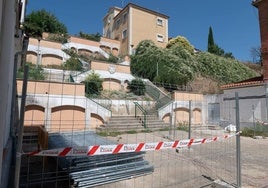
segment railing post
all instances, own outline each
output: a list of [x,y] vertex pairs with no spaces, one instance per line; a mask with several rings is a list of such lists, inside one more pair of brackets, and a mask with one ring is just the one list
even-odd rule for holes
[[135,105],[135,119],[137,116],[137,107],[136,103],[134,103]]
[[235,94],[235,98],[236,114],[236,131],[238,134],[236,136],[236,154],[237,170],[237,187],[240,188],[241,186],[241,162],[240,158],[241,160],[240,149],[240,133],[239,135],[240,129],[240,124],[239,107],[239,97],[237,91]]
[[135,106],[135,117],[137,117],[137,106],[142,113],[143,115],[143,121],[142,126],[144,126],[144,128],[147,128],[146,124],[147,118],[146,119],[147,114],[146,110],[141,107],[143,106],[141,106],[136,102],[134,102]]
[[189,123],[188,132],[189,130],[188,135],[188,139],[191,139],[191,124],[192,112],[191,114],[192,108],[192,104],[190,99],[189,102]]
[[145,110],[144,112],[144,128],[147,128],[146,121],[146,115],[147,115]]

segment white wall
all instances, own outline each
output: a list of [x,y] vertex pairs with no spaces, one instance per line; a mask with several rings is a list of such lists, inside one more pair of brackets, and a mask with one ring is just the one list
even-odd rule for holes
[[15,156],[14,151],[12,147],[12,140],[10,132],[12,128],[11,122],[11,118],[14,113],[12,113],[12,99],[13,81],[14,57],[17,51],[21,51],[22,44],[21,35],[21,31],[19,36],[15,37],[16,32],[15,28],[16,24],[16,18],[15,5],[19,0],[0,0],[0,187],[4,188],[8,187],[8,183],[10,175],[11,158]]
[[[240,123],[242,126],[247,124],[249,125],[253,123],[253,110],[255,119],[262,120],[267,120],[267,114],[266,99],[262,97],[265,96],[265,85],[258,85],[260,86],[246,87],[233,89],[229,89],[224,91],[225,96],[230,97],[235,97],[235,92],[237,92],[240,99],[239,98]],[[229,108],[233,109],[232,112],[234,117],[232,117],[235,122],[235,101],[231,99],[231,103],[230,101],[225,101],[225,104],[229,103]]]
[[[15,26],[15,21],[16,15],[14,10],[14,6],[15,0],[0,0],[1,13],[1,17],[0,24],[1,26],[0,39],[0,91],[1,89],[0,96],[0,180],[1,184],[0,187],[7,187],[7,183],[9,172],[8,173],[10,162],[8,155],[12,149],[8,142],[10,130],[11,103],[12,91],[13,70],[15,49],[15,40],[14,36],[15,32],[14,30]],[[3,152],[4,148],[7,153],[6,158],[3,158]]]

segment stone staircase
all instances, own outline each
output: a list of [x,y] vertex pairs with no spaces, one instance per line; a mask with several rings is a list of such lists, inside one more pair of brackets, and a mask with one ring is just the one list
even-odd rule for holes
[[167,129],[169,127],[169,123],[165,123],[164,121],[159,119],[157,116],[153,115],[146,115],[145,128],[143,125],[144,117],[142,116],[138,117],[132,116],[112,116],[109,120],[99,127],[97,128],[97,132],[124,132],[133,131],[137,132],[148,131],[155,131],[163,129]]

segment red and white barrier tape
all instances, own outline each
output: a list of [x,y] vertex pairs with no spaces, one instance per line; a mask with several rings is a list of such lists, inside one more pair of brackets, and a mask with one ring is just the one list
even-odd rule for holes
[[70,147],[55,149],[46,150],[38,151],[27,153],[27,155],[34,156],[59,156],[63,157],[68,156],[91,156],[98,155],[113,154],[133,152],[150,151],[155,151],[159,150],[177,148],[188,147],[222,140],[230,138],[239,134],[240,133],[235,133],[237,134],[226,135],[219,137],[221,136],[217,136],[210,138],[206,138],[192,139],[180,140],[169,142],[164,142],[146,143],[128,144],[106,145],[83,146],[74,147]]
[[260,120],[256,119],[256,122],[264,126],[267,126],[268,124],[268,122],[267,122]]

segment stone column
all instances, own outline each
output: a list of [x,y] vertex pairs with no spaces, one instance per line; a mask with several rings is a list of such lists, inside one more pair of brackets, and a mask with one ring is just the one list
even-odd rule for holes
[[46,109],[45,107],[45,127],[47,131],[50,131],[51,129],[51,108],[47,107]]

